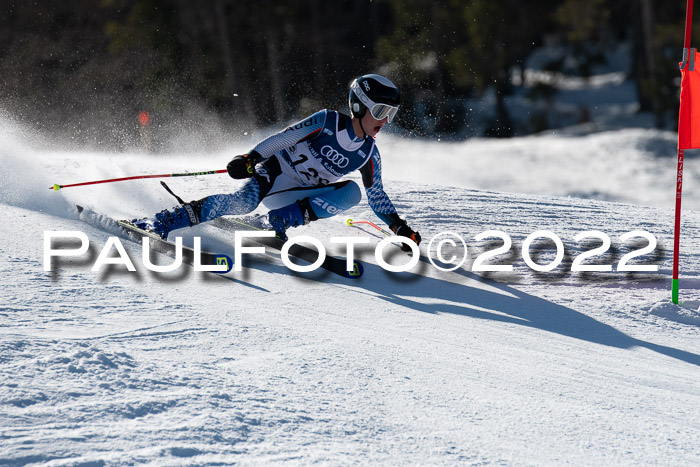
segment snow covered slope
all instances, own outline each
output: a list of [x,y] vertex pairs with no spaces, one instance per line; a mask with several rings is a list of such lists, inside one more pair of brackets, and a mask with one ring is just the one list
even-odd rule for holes
[[[389,173],[404,180],[413,180],[436,184],[519,193],[568,196],[631,203],[673,209],[675,200],[676,152],[677,135],[673,132],[642,128],[629,128],[581,135],[559,131],[555,133],[509,139],[471,139],[468,143],[418,142],[386,136],[381,145],[383,155],[388,154]],[[697,150],[687,151],[684,178],[684,209],[700,210],[700,163],[697,159]]]
[[[700,459],[700,313],[669,304],[672,210],[566,197],[478,190],[397,176],[400,157],[445,157],[451,147],[421,144],[402,155],[388,143],[386,173],[388,191],[400,211],[426,240],[446,230],[460,234],[469,245],[468,261],[457,272],[442,272],[423,262],[410,273],[388,273],[375,264],[371,248],[361,253],[367,273],[357,282],[321,273],[292,274],[274,253],[247,261],[245,271],[220,277],[186,268],[170,275],[151,273],[140,264],[140,245],[122,241],[139,273],[126,273],[122,267],[93,273],[90,265],[112,234],[80,220],[71,207],[76,202],[115,217],[145,216],[174,202],[153,180],[52,192],[49,185],[134,174],[213,169],[223,166],[230,153],[198,158],[132,155],[41,153],[6,146],[1,155],[5,181],[1,189],[0,262],[3,284],[0,295],[0,464],[46,463],[51,465],[152,463],[162,465],[307,463],[348,464],[567,464],[612,465],[653,464],[696,465]],[[605,231],[615,247],[599,260],[616,265],[623,254],[636,247],[618,238],[627,231],[646,230],[658,239],[659,248],[640,262],[659,265],[659,273],[571,273],[571,261],[589,247],[574,241],[575,234],[591,230]],[[519,249],[527,235],[543,228],[559,235],[567,251],[562,265],[550,273],[536,273],[524,264]],[[700,222],[700,212],[684,212],[681,299],[700,304],[700,239],[691,233]],[[92,248],[86,257],[55,260],[51,273],[43,270],[43,232],[49,230],[80,230],[88,235]],[[494,229],[506,232],[513,240],[512,254],[497,258],[515,265],[513,272],[471,273],[474,258],[488,246],[473,236]],[[313,235],[328,245],[331,235],[367,235],[374,245],[381,239],[372,232],[350,228],[339,217],[293,230],[293,235]],[[170,186],[192,198],[237,186],[225,175],[173,180]],[[201,235],[209,246],[231,253],[226,234],[200,225],[182,236]],[[375,220],[364,202],[345,217]],[[513,141],[537,155],[542,140],[525,138]],[[554,251],[550,242],[542,246],[539,264],[550,262]],[[633,191],[653,191],[640,176]],[[464,144],[465,154],[484,143]],[[592,165],[597,151],[589,147]]]

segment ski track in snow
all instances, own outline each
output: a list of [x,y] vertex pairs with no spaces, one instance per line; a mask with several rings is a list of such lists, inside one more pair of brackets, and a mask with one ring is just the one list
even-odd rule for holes
[[[575,165],[551,168],[566,179],[552,190],[545,184],[513,194],[525,185],[529,165],[515,166],[508,185],[479,186],[474,177],[504,178],[509,162],[467,165],[455,161],[455,152],[530,157],[531,168],[547,166],[541,147],[555,143],[549,138],[436,145],[386,139],[386,188],[402,215],[428,239],[447,230],[461,234],[469,245],[469,261],[456,273],[441,272],[422,262],[414,273],[388,273],[376,266],[371,249],[360,252],[367,271],[359,282],[321,273],[293,275],[274,253],[248,262],[245,272],[219,277],[185,268],[173,275],[152,274],[140,265],[140,245],[121,241],[139,270],[135,275],[116,268],[97,274],[89,269],[113,229],[105,218],[82,222],[71,208],[76,202],[115,218],[142,216],[173,205],[173,199],[151,180],[52,192],[48,185],[135,174],[221,168],[231,154],[196,158],[155,156],[33,152],[12,146],[0,155],[10,175],[0,191],[3,213],[0,269],[3,277],[0,314],[0,464],[91,465],[149,463],[168,465],[302,463],[420,464],[611,465],[653,464],[696,465],[700,459],[700,314],[669,303],[673,217],[660,188],[641,182],[609,183],[600,198],[629,201],[639,191],[636,205],[565,197],[575,191],[595,191],[571,180],[584,169]],[[626,275],[617,272],[583,275],[567,272],[572,258],[585,250],[572,237],[590,229],[607,233],[618,251],[601,259],[615,264],[629,248],[618,241],[621,233],[644,229],[658,238],[657,256],[644,260],[659,263],[660,272]],[[518,250],[530,232],[548,228],[563,239],[568,257],[554,273],[536,274],[525,266]],[[700,220],[697,210],[684,212],[681,297],[689,303],[700,303],[700,239],[691,233]],[[43,231],[80,229],[92,240],[89,257],[57,260],[51,273],[43,271]],[[488,246],[472,237],[493,228],[511,235],[514,255],[498,259],[516,264],[513,273],[469,273],[474,258]],[[331,235],[369,235],[375,245],[381,238],[372,231],[344,226],[344,218],[376,220],[364,202],[343,216],[290,231],[294,235],[311,234],[329,245]],[[237,186],[224,175],[169,181],[171,187],[193,199]],[[608,156],[596,158],[599,147],[615,140],[611,135],[577,139],[591,180],[592,166],[608,171]],[[231,254],[229,236],[211,227],[198,226],[182,236],[203,235],[207,246]],[[421,182],[407,175],[427,155],[449,175],[438,182],[427,168]],[[617,138],[635,140],[638,148],[667,143],[665,135],[620,131]],[[554,257],[547,243],[537,261],[544,264]],[[641,150],[629,157],[648,157]]]

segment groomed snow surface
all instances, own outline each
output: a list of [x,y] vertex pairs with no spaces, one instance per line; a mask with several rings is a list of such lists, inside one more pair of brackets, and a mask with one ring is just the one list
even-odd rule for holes
[[[146,216],[175,203],[154,179],[51,191],[48,186],[138,174],[219,169],[250,144],[248,140],[217,155],[149,155],[35,151],[8,131],[0,154],[3,170],[0,257],[0,464],[93,465],[363,464],[406,465],[697,465],[700,461],[700,289],[699,190],[691,188],[700,169],[691,158],[687,165],[687,201],[683,227],[681,297],[688,309],[670,303],[670,285],[675,167],[673,134],[640,129],[603,132],[585,136],[544,135],[510,140],[437,144],[381,136],[386,189],[399,210],[424,237],[423,252],[432,236],[448,230],[460,234],[470,247],[467,262],[455,272],[442,272],[424,262],[408,273],[388,273],[376,265],[372,249],[382,239],[373,231],[345,226],[345,218],[376,220],[364,201],[343,216],[289,231],[294,235],[313,235],[330,248],[331,236],[368,236],[373,244],[360,253],[366,275],[357,282],[322,273],[292,274],[275,252],[250,257],[243,272],[217,276],[184,266],[175,273],[157,274],[143,268],[140,245],[121,240],[138,273],[115,267],[92,273],[91,266],[113,232],[100,220],[80,218],[73,208],[76,203],[116,218]],[[553,272],[537,273],[525,265],[519,250],[527,235],[547,229],[561,237],[567,255]],[[50,272],[43,271],[44,231],[82,231],[91,239],[88,255],[53,260]],[[613,272],[571,273],[572,259],[601,243],[578,243],[573,236],[589,230],[601,230],[612,239],[612,249],[587,263],[613,264]],[[493,238],[478,242],[473,237],[490,229],[506,232],[513,240],[512,252],[490,261],[514,265],[514,272],[472,273],[475,256],[502,243]],[[655,251],[631,263],[659,265],[659,272],[625,273],[614,270],[624,253],[646,246],[646,240],[620,241],[622,233],[644,229],[659,241]],[[224,175],[168,180],[171,187],[190,200],[239,186]],[[201,235],[207,248],[232,255],[230,236],[205,225],[180,232],[186,243]],[[553,243],[544,241],[531,247],[533,258],[543,265],[554,259]],[[400,265],[408,257],[396,249],[388,259]],[[157,255],[164,265],[172,259]]]

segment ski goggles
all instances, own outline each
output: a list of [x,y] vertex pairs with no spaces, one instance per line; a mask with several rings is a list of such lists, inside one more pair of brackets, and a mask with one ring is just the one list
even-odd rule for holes
[[383,120],[384,118],[388,118],[387,122],[392,122],[393,119],[398,111],[398,107],[386,104],[376,103],[367,96],[361,88],[358,82],[354,81],[351,86],[351,88],[355,94],[370,112],[373,118],[377,120]]
[[384,118],[388,118],[387,122],[391,122],[397,113],[398,111],[398,107],[392,106],[385,104],[375,104],[371,107],[368,107],[373,118],[377,120],[383,120]]

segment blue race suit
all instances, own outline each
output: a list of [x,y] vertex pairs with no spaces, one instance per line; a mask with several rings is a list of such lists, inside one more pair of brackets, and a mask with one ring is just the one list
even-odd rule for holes
[[360,189],[354,181],[339,181],[342,177],[360,169],[369,205],[380,219],[389,226],[398,219],[398,214],[383,188],[381,177],[381,158],[372,137],[359,138],[355,134],[350,117],[331,110],[322,110],[262,141],[251,151],[261,156],[264,160],[256,166],[254,175],[236,193],[212,195],[202,200],[200,220],[204,222],[225,215],[241,215],[251,212],[262,202],[268,208],[275,209],[305,198],[309,198],[311,208],[316,216],[320,218],[332,216],[348,209],[357,204],[361,198]]

